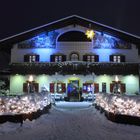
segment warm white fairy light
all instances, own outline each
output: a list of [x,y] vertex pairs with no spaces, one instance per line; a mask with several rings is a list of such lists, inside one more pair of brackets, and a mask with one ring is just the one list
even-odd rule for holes
[[96,103],[97,105],[102,107],[103,108],[107,111],[115,114],[120,114],[134,116],[140,117],[140,97],[138,96],[134,97],[136,96],[125,96],[110,94],[97,94],[96,97]]
[[30,94],[22,96],[12,97],[0,97],[0,115],[9,114],[22,114],[26,113],[24,114],[35,112],[38,110],[43,110],[43,108],[50,104],[51,99],[49,94],[47,93],[34,94],[36,93],[32,94]]
[[30,75],[28,80],[29,82],[33,82],[33,77],[34,76]]
[[115,78],[115,82],[118,82],[119,80],[118,76],[116,74]]

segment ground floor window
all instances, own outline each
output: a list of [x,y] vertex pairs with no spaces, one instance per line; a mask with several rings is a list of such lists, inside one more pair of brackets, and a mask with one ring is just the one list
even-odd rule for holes
[[40,92],[39,91],[39,84],[35,82],[28,82],[28,81],[25,83],[23,83],[23,92],[28,93]]
[[106,93],[106,83],[104,81],[102,84],[102,92],[105,93]]
[[123,93],[127,92],[126,91],[126,86],[123,82],[122,84],[121,81],[115,82],[116,81],[112,81],[112,83],[110,85],[110,92],[113,93],[120,93],[118,94]]
[[54,92],[61,93],[65,93],[66,91],[66,84],[64,83],[50,83],[50,93],[56,93]]

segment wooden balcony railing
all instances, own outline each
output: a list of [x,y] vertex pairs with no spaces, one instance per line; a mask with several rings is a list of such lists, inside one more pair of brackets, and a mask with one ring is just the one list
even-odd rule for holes
[[11,73],[14,74],[51,74],[49,75],[57,73],[55,72],[62,74],[83,74],[85,75],[93,72],[98,75],[101,74],[111,74],[109,75],[120,74],[124,75],[131,74],[139,74],[139,63],[110,63],[100,62],[92,63],[79,61],[75,62],[67,61],[65,62],[51,62],[45,63],[41,62],[35,63],[14,63],[10,64]]

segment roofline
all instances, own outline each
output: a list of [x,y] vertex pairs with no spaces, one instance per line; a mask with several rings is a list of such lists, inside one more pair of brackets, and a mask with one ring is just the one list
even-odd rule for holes
[[0,40],[0,44],[1,43],[5,41],[21,35],[23,35],[30,32],[37,30],[42,28],[56,23],[70,18],[75,17],[85,20],[94,24],[96,24],[103,27],[116,31],[124,34],[135,38],[140,39],[140,36],[135,35],[124,31],[122,30],[120,30],[110,26],[102,24],[98,22],[96,22],[92,20],[86,18],[76,15],[70,15],[72,16],[68,16],[64,18],[62,18],[58,20],[45,24],[32,29],[30,29],[26,31],[13,35]]
[[86,20],[95,24],[97,24],[104,27],[117,31],[125,34],[136,38],[140,39],[140,36],[135,35],[124,31],[119,29],[117,29],[113,27],[103,24],[100,23],[86,18],[76,15],[73,15],[84,20]]
[[[22,35],[26,33],[28,33],[32,31],[37,30],[41,28],[45,27],[58,22],[71,18],[76,16],[77,15],[72,15],[64,18],[62,18],[60,19],[46,24],[36,27],[32,29],[30,29],[26,31],[16,34],[12,36],[8,37],[5,38],[0,40],[0,43],[9,39],[11,39],[20,35]],[[77,16],[77,17],[78,17],[79,16]]]

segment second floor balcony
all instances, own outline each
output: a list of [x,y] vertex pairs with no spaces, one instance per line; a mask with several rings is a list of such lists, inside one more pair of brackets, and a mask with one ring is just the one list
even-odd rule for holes
[[95,73],[97,75],[103,74],[116,75],[114,74],[122,75],[135,74],[135,75],[139,74],[139,63],[128,63],[124,62],[120,63],[108,62],[109,63],[101,62],[97,62],[91,63],[93,62],[74,61],[66,61],[64,62],[50,62],[42,63],[44,62],[30,63],[26,62],[22,63],[14,63],[10,64],[11,75],[12,74],[47,74],[52,75],[56,73],[56,72],[60,74],[66,75],[67,74],[79,74],[86,75],[91,73]]

